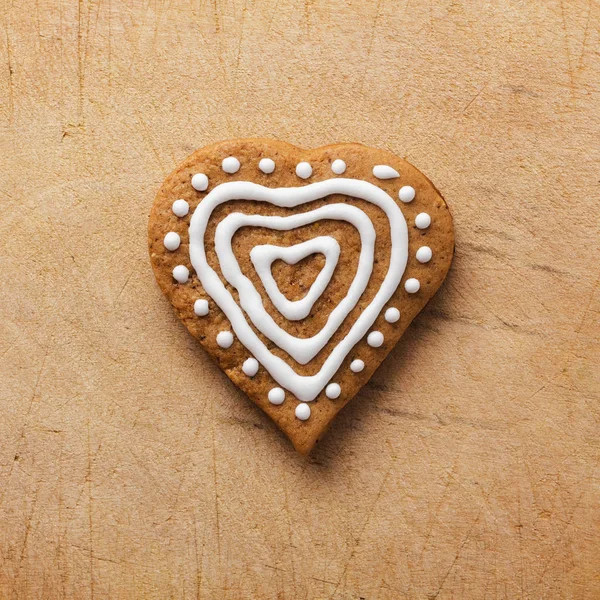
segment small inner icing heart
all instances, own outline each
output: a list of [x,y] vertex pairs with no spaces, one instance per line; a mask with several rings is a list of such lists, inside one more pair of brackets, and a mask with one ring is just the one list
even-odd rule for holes
[[[281,259],[276,259],[271,266],[271,273],[282,293],[289,301],[297,301],[303,299],[307,295],[318,276],[325,266],[325,256],[321,253],[314,253],[294,264],[289,264]],[[322,295],[316,302],[309,314],[316,317],[315,312],[316,303],[324,300]],[[336,267],[336,272],[340,266],[339,261]]]
[[[294,321],[304,319],[310,312],[315,302],[323,293],[330,281],[338,261],[340,252],[339,244],[335,239],[329,236],[322,236],[288,247],[282,247],[271,245],[255,246],[250,253],[252,262],[264,286],[266,291],[277,310],[288,319]],[[292,265],[315,253],[322,253],[325,257],[325,265],[310,288],[309,292],[302,299],[295,301],[288,300],[280,291],[271,272],[272,265],[275,260],[280,259]]]

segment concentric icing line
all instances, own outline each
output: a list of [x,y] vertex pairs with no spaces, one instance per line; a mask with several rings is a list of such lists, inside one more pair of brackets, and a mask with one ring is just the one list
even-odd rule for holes
[[[241,306],[257,329],[302,365],[311,361],[333,336],[346,317],[358,302],[368,283],[373,267],[375,237],[375,230],[369,217],[360,209],[354,206],[345,204],[330,204],[314,210],[285,217],[275,216],[249,215],[242,213],[232,213],[222,220],[216,228],[215,237],[215,249],[223,275],[230,284],[237,289]],[[281,231],[294,229],[324,219],[348,221],[357,228],[361,239],[361,250],[356,274],[346,295],[330,314],[324,327],[315,335],[309,338],[298,338],[281,329],[265,309],[261,296],[251,280],[243,275],[232,249],[232,239],[238,229],[247,226],[263,227]]]
[[[227,316],[238,339],[269,373],[277,383],[292,393],[301,401],[312,401],[329,382],[355,344],[359,342],[368,331],[386,303],[398,287],[407,264],[408,250],[408,232],[406,222],[397,204],[384,190],[366,181],[344,178],[334,178],[299,187],[268,188],[255,183],[238,181],[224,183],[214,188],[199,204],[191,218],[189,233],[191,262],[206,292]],[[318,372],[310,376],[299,375],[285,361],[271,353],[249,324],[243,312],[216,273],[207,262],[205,248],[205,237],[208,221],[215,208],[221,204],[234,200],[249,200],[268,203],[280,207],[291,208],[326,197],[332,194],[342,194],[362,199],[381,208],[388,218],[390,229],[391,244],[389,268],[383,281],[373,300],[361,313],[346,335],[333,349]],[[220,265],[223,274],[227,280],[232,274],[227,265]],[[242,305],[249,300],[239,293]],[[333,213],[343,217],[337,208]],[[283,219],[291,217],[271,217]]]

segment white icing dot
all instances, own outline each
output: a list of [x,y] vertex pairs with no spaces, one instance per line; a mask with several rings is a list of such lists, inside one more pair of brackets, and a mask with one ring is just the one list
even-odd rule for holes
[[356,359],[351,362],[350,367],[351,371],[355,373],[359,373],[363,370],[365,366],[364,361],[363,361],[359,359]]
[[387,165],[376,165],[373,169],[373,175],[380,179],[388,179],[395,178],[399,177],[399,173],[391,167]]
[[266,174],[270,174],[274,172],[275,168],[275,163],[272,159],[268,158],[264,158],[260,160],[259,164],[259,168],[262,172]]
[[310,406],[306,403],[301,403],[296,406],[295,413],[296,417],[300,420],[305,421],[310,417],[311,411]]
[[207,300],[203,299],[197,299],[194,304],[194,313],[198,316],[206,316],[209,311],[209,305]]
[[189,210],[189,206],[188,202],[182,199],[177,199],[179,200],[174,201],[172,206],[172,210],[175,215],[179,217],[184,217],[188,214]]
[[170,251],[174,251],[178,249],[180,245],[180,237],[178,233],[174,232],[170,232],[165,235],[164,240],[164,245],[166,249]]
[[414,278],[410,278],[406,280],[405,285],[405,290],[409,293],[416,293],[420,288],[420,283],[418,279]]
[[330,383],[326,388],[326,396],[331,399],[336,399],[340,396],[341,392],[341,388],[339,384],[335,383]]
[[393,307],[386,309],[385,316],[385,320],[389,323],[393,323],[397,322],[400,318],[400,312],[397,308]]
[[303,179],[309,178],[312,174],[312,166],[307,162],[300,162],[296,167],[296,172],[297,176]]
[[369,346],[374,347],[379,347],[383,344],[384,340],[383,334],[379,331],[372,331],[367,338],[367,342]]
[[415,197],[415,189],[411,186],[403,186],[399,191],[399,198],[402,202],[406,203],[410,203]]
[[173,269],[172,273],[175,280],[179,283],[183,284],[187,282],[189,278],[189,270],[186,266],[182,265],[178,265]]
[[431,223],[431,218],[429,214],[425,213],[419,213],[415,218],[415,224],[417,228],[421,229],[425,229],[429,227]]
[[332,162],[331,168],[332,172],[339,175],[344,173],[346,170],[346,163],[342,160],[341,159],[337,159]]
[[427,246],[423,246],[418,249],[416,253],[416,259],[421,263],[426,263],[430,261],[432,257],[432,252],[431,248]]
[[243,364],[242,369],[245,374],[250,377],[254,377],[258,371],[259,367],[258,361],[254,358],[248,358]]
[[268,394],[268,399],[271,404],[276,405],[280,405],[284,402],[285,398],[285,393],[283,389],[278,387],[275,387],[270,390]]
[[233,334],[229,331],[222,331],[218,333],[216,338],[217,344],[222,348],[227,349],[231,347],[233,343],[234,339]]
[[208,177],[202,173],[198,173],[193,176],[191,180],[191,184],[193,188],[199,191],[205,191],[208,187],[209,182]]
[[239,170],[240,166],[240,161],[236,158],[232,156],[225,158],[222,162],[222,170],[229,174],[234,174]]

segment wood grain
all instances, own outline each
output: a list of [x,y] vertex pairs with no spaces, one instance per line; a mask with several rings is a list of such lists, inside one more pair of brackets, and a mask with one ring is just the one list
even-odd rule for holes
[[[0,598],[263,598],[298,599],[600,598],[599,403],[600,398],[599,187],[600,6],[596,0],[391,2],[327,1],[22,1],[5,0],[1,10],[0,149]],[[269,422],[219,371],[179,323],[154,282],[146,251],[147,215],[157,188],[174,166],[196,148],[224,138],[268,136],[308,148],[338,141],[356,141],[402,154],[431,178],[453,209],[458,250],[448,281],[366,387],[344,411],[316,453],[308,460],[298,456]]]

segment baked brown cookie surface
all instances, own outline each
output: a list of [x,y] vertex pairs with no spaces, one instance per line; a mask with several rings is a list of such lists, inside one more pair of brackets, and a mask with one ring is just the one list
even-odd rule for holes
[[156,197],[149,220],[149,251],[156,279],[186,327],[196,337],[230,379],[275,421],[300,452],[308,453],[343,406],[359,391],[442,283],[451,264],[454,248],[452,219],[446,203],[430,181],[412,165],[390,153],[357,144],[336,144],[307,151],[272,139],[231,140],[200,149],[191,155],[166,179]]

